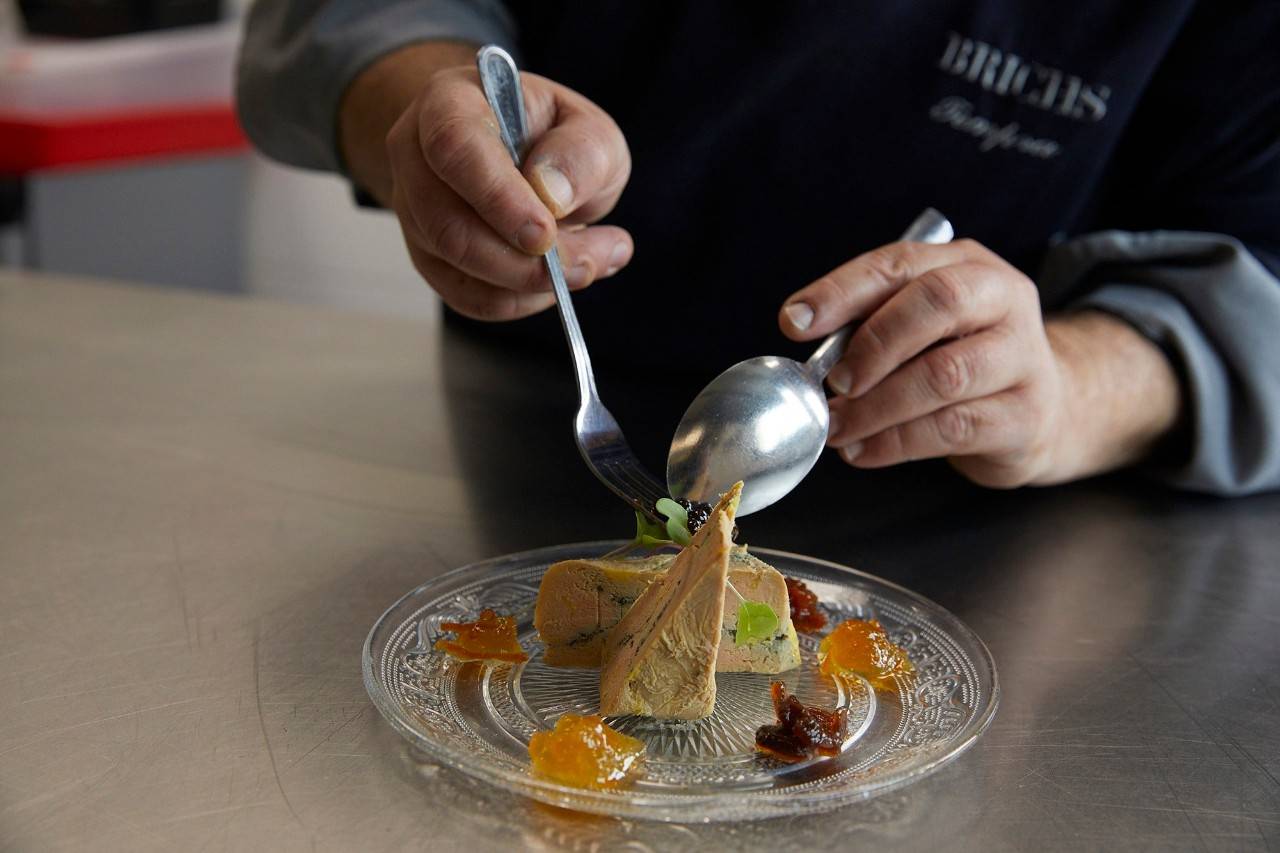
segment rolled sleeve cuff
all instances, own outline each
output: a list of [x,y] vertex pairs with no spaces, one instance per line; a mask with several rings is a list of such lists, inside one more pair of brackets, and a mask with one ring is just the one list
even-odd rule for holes
[[458,41],[479,44],[495,43],[514,51],[515,27],[501,3],[454,0],[340,0],[327,4],[301,22],[289,20],[290,4],[258,4],[249,22],[239,64],[237,99],[242,122],[254,143],[267,155],[296,166],[344,173],[337,137],[338,109],[348,86],[363,70],[384,55],[411,44],[429,41]]
[[[1070,303],[1072,309],[1093,308],[1121,317],[1171,355],[1183,379],[1185,417],[1191,431],[1191,450],[1172,466],[1155,464],[1149,469],[1160,479],[1176,487],[1222,495],[1239,495],[1280,488],[1280,327],[1280,283],[1237,241],[1222,235],[1160,234],[1136,242],[1148,249],[1159,249],[1144,259],[1127,252],[1103,252],[1112,261],[1138,262],[1142,268],[1124,270],[1143,283],[1103,283]],[[1124,241],[1123,236],[1113,232],[1103,239]]]

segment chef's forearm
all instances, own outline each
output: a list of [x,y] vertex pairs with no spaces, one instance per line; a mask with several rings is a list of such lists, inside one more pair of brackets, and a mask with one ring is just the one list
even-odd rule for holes
[[392,181],[385,144],[386,134],[417,96],[434,73],[445,68],[474,63],[477,45],[450,41],[433,41],[409,45],[380,58],[355,78],[343,96],[339,109],[338,132],[340,150],[347,171],[358,185],[370,193],[384,206],[389,206]]
[[1131,465],[1146,459],[1179,423],[1183,401],[1177,375],[1163,351],[1125,322],[1100,311],[1083,311],[1048,319],[1045,328],[1067,385],[1067,415],[1058,439],[1055,482],[1076,479]]

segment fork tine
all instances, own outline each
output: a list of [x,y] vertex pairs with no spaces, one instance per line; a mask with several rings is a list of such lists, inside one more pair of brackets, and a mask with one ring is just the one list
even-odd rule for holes
[[655,502],[659,499],[668,496],[668,491],[665,485],[661,484],[653,477],[649,473],[646,469],[640,468],[638,470],[642,482],[642,486],[647,492],[646,496],[651,498]]
[[615,491],[647,515],[657,520],[653,507],[657,500],[667,495],[665,491],[632,454],[621,452],[630,448],[610,448],[616,451],[615,457],[599,462],[597,472],[601,479]]
[[651,510],[654,502],[664,495],[655,485],[652,478],[635,464],[629,464],[627,460],[613,460],[601,467],[607,472],[608,478],[624,490],[630,499],[639,499],[646,503],[646,509]]
[[666,489],[658,485],[654,478],[644,469],[639,467],[638,462],[630,465],[625,464],[621,466],[626,471],[640,496],[646,499],[648,503],[652,504],[666,495]]

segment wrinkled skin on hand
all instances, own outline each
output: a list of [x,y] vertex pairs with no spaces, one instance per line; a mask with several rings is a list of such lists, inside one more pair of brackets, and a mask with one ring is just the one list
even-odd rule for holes
[[[845,354],[828,376],[832,421],[829,442],[849,465],[874,469],[916,459],[945,458],[964,475],[982,485],[1004,488],[1061,482],[1135,461],[1171,426],[1177,412],[1176,382],[1160,351],[1119,321],[1093,312],[1045,321],[1033,281],[987,248],[969,239],[946,245],[896,242],[859,256],[794,294],[783,306],[778,320],[784,333],[796,340],[815,340],[852,321],[860,321]],[[1115,377],[1128,368],[1137,377],[1153,376],[1144,400]]]
[[629,233],[615,226],[592,225],[614,207],[630,175],[630,156],[619,127],[600,108],[576,92],[537,75],[522,74],[531,142],[521,171],[507,153],[473,67],[450,67],[434,73],[386,136],[386,151],[392,178],[390,205],[398,217],[413,266],[450,307],[474,319],[494,321],[517,319],[545,309],[555,303],[541,255],[557,244],[570,288],[581,289],[627,265],[634,250]]

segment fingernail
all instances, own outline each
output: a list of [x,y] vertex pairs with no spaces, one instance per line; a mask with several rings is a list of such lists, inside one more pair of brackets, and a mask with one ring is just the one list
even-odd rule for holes
[[630,249],[627,243],[623,242],[619,242],[612,251],[609,258],[606,275],[614,275],[627,261],[630,254]]
[[516,235],[518,245],[525,251],[532,254],[544,254],[547,248],[546,244],[547,230],[543,225],[535,221],[530,221],[521,227]]
[[839,416],[832,412],[829,420],[828,441],[839,434],[842,424]]
[[852,385],[852,375],[848,368],[838,364],[828,375],[827,380],[830,387],[837,393],[841,395],[847,395]]
[[591,277],[591,269],[589,264],[585,262],[579,262],[567,270],[565,275],[567,284],[574,289],[584,287],[590,283]]
[[863,447],[863,442],[855,442],[839,449],[839,453],[842,459],[847,463],[851,464],[855,462],[862,451]]
[[553,211],[557,217],[565,215],[569,210],[573,200],[573,188],[568,179],[561,171],[550,165],[539,165],[535,170],[542,185],[543,191],[552,203]]
[[811,326],[814,315],[813,309],[806,302],[797,302],[785,305],[783,312],[793,327],[800,332],[806,330]]

